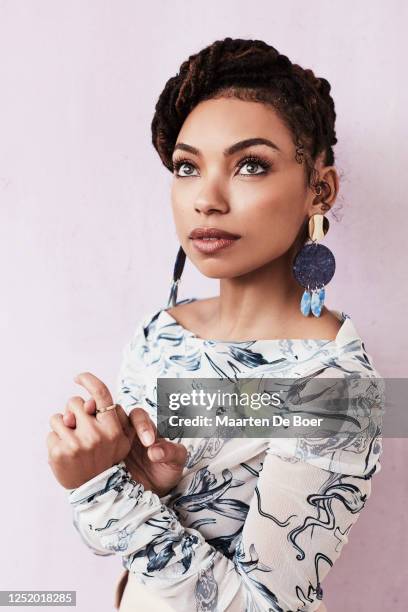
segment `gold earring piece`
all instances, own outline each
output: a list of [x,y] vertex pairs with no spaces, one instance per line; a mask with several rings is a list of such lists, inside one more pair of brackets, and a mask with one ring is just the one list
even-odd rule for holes
[[314,213],[309,219],[308,228],[310,241],[316,242],[322,240],[327,233],[329,229],[330,224],[328,218],[324,215],[320,213]]

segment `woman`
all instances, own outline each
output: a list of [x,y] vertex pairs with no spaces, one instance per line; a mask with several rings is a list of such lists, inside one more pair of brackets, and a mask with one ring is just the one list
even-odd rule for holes
[[[282,438],[186,437],[181,434],[176,442],[157,436],[157,378],[215,378],[234,381],[244,377],[321,378],[379,377],[348,314],[324,307],[324,288],[334,274],[334,254],[318,243],[329,229],[326,214],[337,198],[339,183],[334,161],[335,111],[328,81],[295,64],[262,41],[225,38],[190,56],[160,94],[152,124],[153,144],[173,177],[171,200],[180,244],[168,306],[145,315],[124,352],[115,402],[103,382],[86,372],[76,379],[91,395],[91,399],[71,398],[64,413],[51,416],[48,444],[50,464],[59,482],[69,490],[75,525],[87,545],[98,555],[120,554],[125,571],[116,591],[121,612],[139,609],[143,593],[161,609],[237,611],[323,611],[321,582],[338,557],[370,494],[372,476],[380,470],[381,437],[379,428],[367,428],[367,435],[334,443],[332,439]],[[220,296],[202,300],[191,298],[177,303],[177,290],[186,255],[204,276],[220,279]]]

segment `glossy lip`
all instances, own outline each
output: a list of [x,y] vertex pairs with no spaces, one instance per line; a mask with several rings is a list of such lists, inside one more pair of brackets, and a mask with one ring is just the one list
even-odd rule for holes
[[210,240],[205,240],[201,238],[192,239],[194,247],[200,252],[206,254],[212,254],[217,252],[238,242],[239,238],[222,238]]
[[190,233],[189,238],[193,239],[210,238],[217,238],[221,239],[234,240],[240,238],[240,235],[233,234],[224,230],[212,227],[197,227]]

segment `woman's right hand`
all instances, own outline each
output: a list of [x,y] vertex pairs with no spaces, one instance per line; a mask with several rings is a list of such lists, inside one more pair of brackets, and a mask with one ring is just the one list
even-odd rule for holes
[[132,410],[129,417],[136,432],[135,438],[128,455],[124,460],[128,469],[135,479],[160,497],[165,495],[179,483],[187,458],[187,449],[183,444],[172,442],[158,436],[156,427],[146,411],[141,406]]

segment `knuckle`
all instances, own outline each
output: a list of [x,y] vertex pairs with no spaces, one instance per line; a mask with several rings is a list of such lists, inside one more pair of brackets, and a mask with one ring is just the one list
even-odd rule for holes
[[99,433],[95,432],[89,436],[92,444],[95,445],[97,445],[101,443],[102,441],[102,437]]
[[91,444],[95,445],[99,444],[102,440],[102,436],[96,429],[92,429],[92,430],[88,432],[86,438]]
[[100,436],[98,435],[91,435],[93,434],[89,435],[83,440],[82,447],[85,450],[91,450],[97,448],[100,444],[102,440]]
[[79,405],[83,404],[84,399],[80,396],[76,396],[74,395],[69,398],[65,408],[66,411],[72,411]]
[[70,457],[77,458],[81,451],[81,446],[78,442],[70,441],[68,447],[68,453]]
[[121,433],[119,429],[115,426],[113,426],[106,431],[106,436],[107,440],[112,442],[115,441],[121,437]]
[[71,405],[72,403],[76,401],[76,396],[73,396],[69,397],[69,398],[67,402],[67,406]]
[[59,445],[55,445],[49,452],[49,456],[48,461],[50,463],[56,463],[60,461],[63,457],[63,453],[62,449]]
[[98,398],[99,399],[103,401],[109,401],[110,403],[110,393],[106,386],[104,385],[100,385],[97,389],[96,394]]
[[49,424],[52,428],[54,423],[63,415],[60,413],[56,413],[52,415],[51,416],[49,419]]

